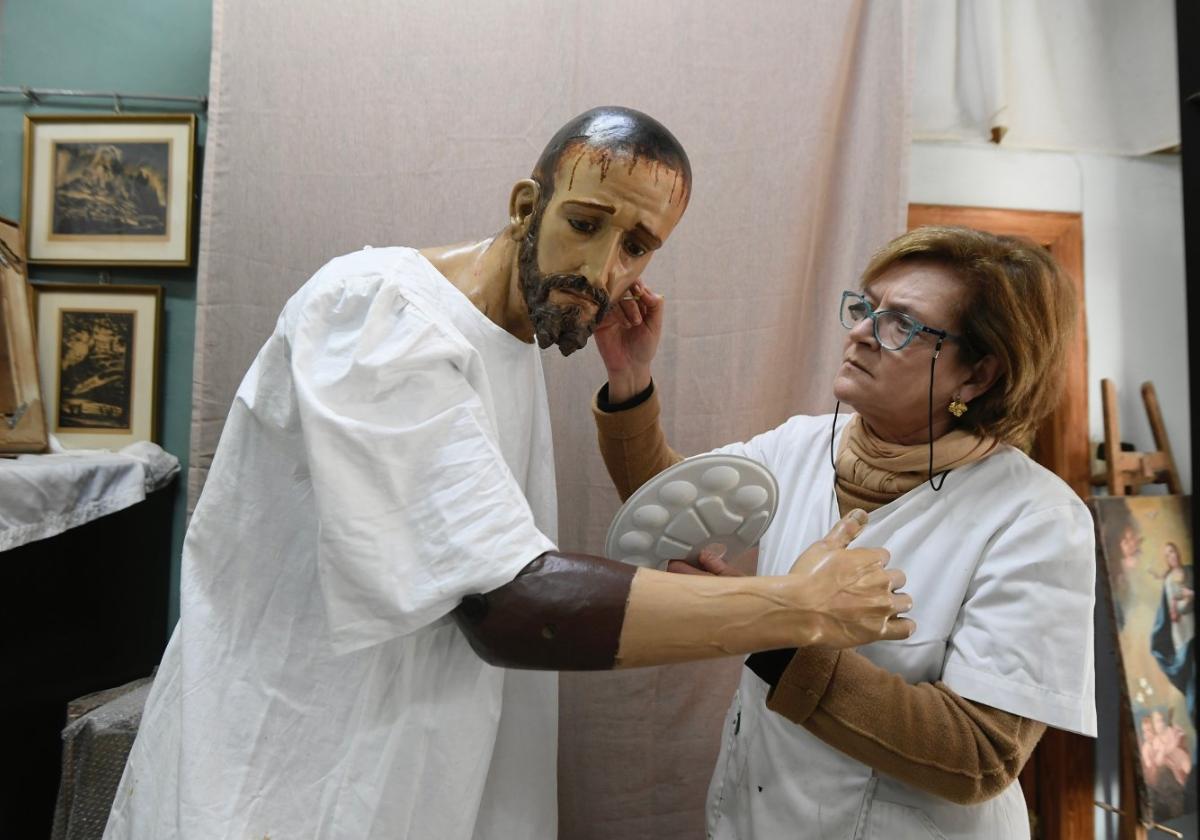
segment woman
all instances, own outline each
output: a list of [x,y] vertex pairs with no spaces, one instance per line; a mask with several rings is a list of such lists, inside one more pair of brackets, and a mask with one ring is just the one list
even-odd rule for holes
[[1163,575],[1163,593],[1167,613],[1172,626],[1171,633],[1175,649],[1181,649],[1191,642],[1194,636],[1194,621],[1192,607],[1194,599],[1191,569],[1183,565],[1178,546],[1172,542],[1166,542],[1162,552],[1166,568]]
[[1195,634],[1193,572],[1191,566],[1184,566],[1178,546],[1172,542],[1166,542],[1162,551],[1165,567],[1162,577],[1163,584],[1161,597],[1150,639],[1151,652],[1164,674],[1185,697],[1190,718],[1195,722],[1195,688],[1193,647]]
[[[1054,407],[1075,312],[1072,287],[1047,253],[1031,242],[964,229],[924,228],[899,237],[873,257],[859,291],[843,293],[840,318],[849,331],[832,390],[841,410],[832,417],[794,417],[772,431],[719,450],[766,463],[780,482],[780,509],[759,547],[758,573],[786,574],[797,553],[854,506],[870,511],[870,521],[855,544],[886,547],[908,578],[917,630],[910,639],[840,652],[811,648],[750,657],[729,712],[706,810],[711,838],[997,838],[1028,838],[1027,812],[1016,777],[1047,725],[1093,736],[1092,604],[1095,567],[1091,517],[1067,485],[1022,453],[1038,423]],[[620,302],[596,335],[609,377],[594,406],[604,458],[623,497],[679,458],[664,441],[649,370],[662,327],[662,298],[640,286],[637,299]],[[734,573],[720,559],[704,558],[707,573]]]

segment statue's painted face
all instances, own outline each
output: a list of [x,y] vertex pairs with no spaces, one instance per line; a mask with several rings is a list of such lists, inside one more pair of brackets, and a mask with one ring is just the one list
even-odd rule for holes
[[539,346],[545,348],[555,343],[565,356],[583,347],[613,301],[620,299],[646,268],[654,251],[661,247],[682,216],[688,197],[683,174],[655,160],[593,148],[581,143],[565,151],[554,176],[554,189],[547,203],[538,205],[520,250],[519,265],[521,287]]

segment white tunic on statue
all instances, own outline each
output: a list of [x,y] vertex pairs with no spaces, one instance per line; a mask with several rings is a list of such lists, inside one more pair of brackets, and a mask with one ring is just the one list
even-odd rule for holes
[[464,595],[496,589],[554,544],[556,505],[549,418],[539,351],[489,321],[415,250],[380,247],[341,257],[325,265],[290,301],[239,388],[184,545],[180,620],[163,657],[104,837],[112,840],[315,838],[445,840],[552,840],[556,835],[557,675],[500,669],[484,664],[448,615]]
[[[904,570],[914,602],[915,634],[907,640],[866,645],[857,652],[912,683],[940,681],[965,698],[1087,736],[1096,734],[1093,680],[1093,612],[1095,569],[1092,520],[1085,506],[1064,482],[1017,450],[1007,446],[985,459],[950,473],[939,493],[926,483],[870,514],[870,522],[853,545],[889,548],[892,567]],[[1016,781],[997,798],[975,806],[956,805],[874,771],[765,707],[767,684],[746,668],[727,717],[707,805],[708,837],[720,840],[934,840],[1017,840],[1030,836],[1022,791]],[[798,553],[827,533],[839,517],[829,453],[831,417],[795,417],[773,431],[718,451],[747,456],[768,465],[780,482],[780,509],[759,548],[759,575],[787,574]]]

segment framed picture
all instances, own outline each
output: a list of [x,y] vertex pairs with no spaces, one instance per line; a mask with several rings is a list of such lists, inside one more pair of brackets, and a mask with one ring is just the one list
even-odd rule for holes
[[38,115],[25,115],[23,209],[27,259],[32,263],[91,265],[136,265],[181,266],[190,264],[193,152],[195,115]]
[[41,452],[48,442],[38,375],[30,293],[24,265],[21,233],[16,223],[0,216],[0,453]]
[[118,448],[140,440],[158,441],[157,409],[162,287],[34,283],[40,376],[48,427],[65,448]]
[[1173,495],[1094,497],[1089,503],[1095,517],[1100,570],[1106,579],[1116,639],[1124,696],[1128,701],[1137,747],[1135,764],[1140,794],[1139,812],[1142,820],[1163,822],[1196,812],[1196,764],[1197,754],[1195,658],[1195,586],[1189,497]]

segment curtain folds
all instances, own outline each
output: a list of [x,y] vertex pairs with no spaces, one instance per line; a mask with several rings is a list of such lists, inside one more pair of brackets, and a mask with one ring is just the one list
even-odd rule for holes
[[1138,155],[1177,147],[1180,141],[1176,68],[1175,3],[1170,0],[1053,0],[916,0],[913,13],[916,32],[916,80],[913,97],[913,132],[916,140],[995,141],[1007,147]]

